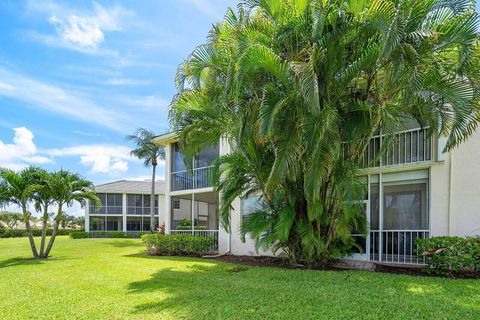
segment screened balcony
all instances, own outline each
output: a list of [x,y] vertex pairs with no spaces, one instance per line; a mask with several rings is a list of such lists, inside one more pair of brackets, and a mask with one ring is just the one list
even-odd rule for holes
[[97,195],[101,202],[101,208],[94,208],[90,202],[89,207],[89,214],[108,215],[123,215],[123,194],[114,194],[98,193]]
[[370,141],[364,156],[364,166],[372,168],[390,166],[427,162],[432,160],[432,137],[428,134],[429,128],[414,128],[396,133],[390,149],[385,152],[382,157],[378,157],[384,140],[387,136],[381,134],[373,137]]
[[214,170],[213,163],[219,156],[219,149],[218,145],[208,147],[203,150],[192,160],[185,160],[184,156],[181,152],[178,143],[172,144],[172,161],[171,166],[172,170],[170,178],[171,178],[170,189],[172,191],[178,191],[207,188],[212,187],[212,182]]
[[190,234],[205,237],[209,237],[214,239],[213,246],[209,249],[212,251],[218,251],[218,238],[219,224],[217,216],[218,206],[218,193],[214,192],[204,192],[206,193],[189,194],[173,197],[171,199],[171,217],[170,230],[171,234]]
[[[151,215],[150,204],[150,195],[131,194],[127,194],[127,215]],[[155,213],[158,214],[158,196],[155,196]]]

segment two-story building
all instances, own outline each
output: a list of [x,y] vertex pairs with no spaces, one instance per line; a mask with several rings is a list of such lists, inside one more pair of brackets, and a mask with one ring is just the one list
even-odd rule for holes
[[[130,181],[122,180],[95,186],[95,189],[102,205],[100,208],[96,209],[89,203],[86,208],[85,223],[86,231],[129,231],[133,232],[150,231],[151,215],[150,204],[151,181]],[[159,225],[160,215],[164,207],[165,197],[165,185],[163,181],[157,181],[155,187],[156,192],[155,201],[155,223],[157,229]]]
[[[357,235],[358,241],[365,250],[352,255],[354,259],[385,263],[417,264],[424,262],[415,255],[415,239],[436,236],[471,236],[480,234],[480,167],[477,160],[480,156],[480,136],[478,132],[467,141],[451,152],[441,153],[446,142],[444,137],[428,137],[428,129],[413,125],[407,130],[397,133],[396,143],[387,154],[359,174],[364,176],[368,189],[364,203],[369,230],[368,235]],[[241,241],[240,232],[242,216],[249,214],[256,198],[237,199],[233,204],[231,215],[231,234],[220,228],[216,215],[219,198],[211,184],[212,162],[217,156],[229,153],[229,145],[222,142],[203,151],[194,159],[191,172],[185,168],[184,157],[179,148],[177,134],[169,133],[156,137],[155,142],[165,147],[166,157],[164,216],[159,219],[166,224],[166,233],[190,232],[194,234],[215,236],[218,241],[218,253],[228,253],[236,255],[247,255],[268,254],[268,252],[256,252],[253,240]],[[178,223],[184,218],[176,211],[180,201],[188,204],[191,220],[195,222],[189,230],[178,230]],[[372,139],[365,156],[365,161],[375,159],[382,145],[383,136],[380,134]]]

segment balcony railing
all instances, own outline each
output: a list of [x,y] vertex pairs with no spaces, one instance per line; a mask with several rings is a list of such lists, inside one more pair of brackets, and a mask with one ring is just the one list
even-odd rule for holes
[[432,160],[432,138],[428,133],[429,128],[419,128],[417,129],[406,130],[397,133],[391,147],[384,153],[382,157],[378,156],[382,147],[383,140],[386,138],[386,135],[379,135],[375,136],[371,139],[368,147],[365,153],[364,160],[364,167],[378,167],[399,165],[426,162]]
[[425,264],[425,258],[419,257],[417,250],[417,239],[422,239],[429,238],[430,234],[430,230],[392,230],[376,231],[372,230],[370,233],[370,260],[383,263],[408,264]]
[[[151,214],[150,209],[149,207],[143,207],[131,206],[127,206],[127,215],[149,215]],[[157,215],[158,211],[158,207],[155,208],[155,212]]]
[[205,188],[212,187],[212,181],[214,170],[214,166],[208,166],[210,167],[197,168],[190,171],[182,171],[171,173],[171,191],[176,191]]
[[171,230],[171,234],[189,234],[197,236],[206,237],[210,237],[214,239],[213,245],[211,246],[209,251],[214,252],[218,252],[218,230]]
[[123,213],[123,207],[121,206],[104,206],[98,209],[96,209],[92,206],[90,206],[89,211],[90,214],[112,215],[122,215]]

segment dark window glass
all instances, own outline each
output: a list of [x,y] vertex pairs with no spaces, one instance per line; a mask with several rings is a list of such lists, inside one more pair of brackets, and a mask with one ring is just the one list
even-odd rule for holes
[[183,153],[180,150],[179,144],[175,143],[172,147],[172,172],[184,171],[188,169],[186,167]]
[[198,168],[206,167],[212,165],[213,161],[217,159],[219,155],[219,146],[218,144],[213,146],[212,145],[205,148],[197,155],[196,160],[195,167]]

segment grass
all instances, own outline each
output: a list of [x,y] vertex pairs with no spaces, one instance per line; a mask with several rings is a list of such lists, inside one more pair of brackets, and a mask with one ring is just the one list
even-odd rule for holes
[[0,319],[285,319],[480,319],[480,281],[415,277],[355,271],[335,272],[252,267],[240,268],[231,265],[198,259],[166,257],[148,257],[140,240],[132,239],[92,239],[72,240],[61,236],[53,249],[53,257],[47,261],[30,260],[27,238],[0,239]]

